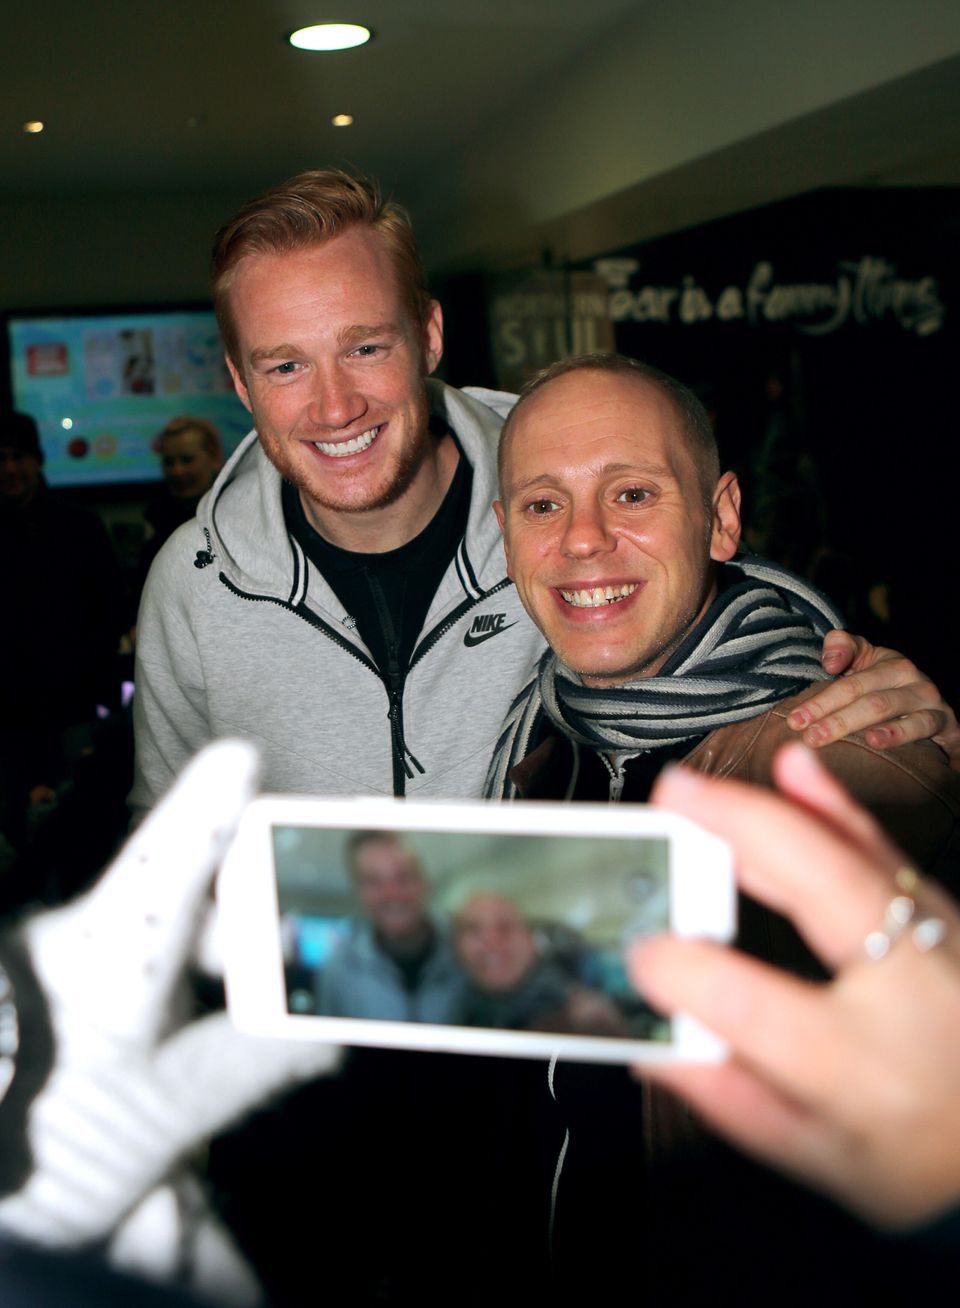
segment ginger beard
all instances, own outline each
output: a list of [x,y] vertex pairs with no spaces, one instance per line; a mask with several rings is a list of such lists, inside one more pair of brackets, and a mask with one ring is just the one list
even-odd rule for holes
[[[337,468],[335,477],[324,475],[323,469],[313,469],[288,454],[288,442],[263,428],[254,408],[253,417],[264,448],[271,461],[284,478],[297,488],[308,509],[310,504],[334,514],[362,514],[392,506],[406,494],[420,469],[430,457],[433,439],[429,431],[426,391],[421,379],[419,415],[412,418],[404,443],[390,451],[389,457],[382,460],[379,478],[373,482],[365,469]],[[366,430],[359,441],[361,449],[345,455],[325,454],[326,458],[351,459],[353,453],[362,453],[376,445],[382,424]],[[308,428],[297,428],[290,434],[294,441],[324,443],[325,431],[316,433]],[[375,433],[372,441],[365,442],[371,432]]]

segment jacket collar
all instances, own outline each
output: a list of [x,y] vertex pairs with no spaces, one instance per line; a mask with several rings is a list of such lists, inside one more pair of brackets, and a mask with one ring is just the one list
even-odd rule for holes
[[[281,477],[265,454],[255,429],[250,431],[225,465],[210,491],[201,500],[196,513],[200,527],[211,535],[209,545],[218,567],[235,586],[246,593],[297,603],[306,593],[307,566],[302,552],[286,531],[281,500]],[[474,473],[466,539],[458,554],[458,567],[449,570],[437,592],[428,620],[468,593],[487,590],[503,578],[505,569],[500,536],[491,506],[496,494],[496,450],[502,421],[514,399],[505,393],[471,389],[461,391],[429,378],[427,385],[430,410],[452,430]],[[335,614],[342,617],[341,606],[324,582],[320,591],[311,580],[310,592]]]

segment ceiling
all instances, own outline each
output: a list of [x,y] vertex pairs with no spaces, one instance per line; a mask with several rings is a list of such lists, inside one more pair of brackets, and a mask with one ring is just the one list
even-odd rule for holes
[[[46,0],[42,3],[4,6],[2,71],[4,119],[0,141],[0,189],[203,187],[247,191],[306,167],[336,159],[354,161],[376,175],[402,183],[425,174],[435,158],[448,155],[492,117],[549,81],[639,7],[632,0],[415,0],[338,0],[335,5],[294,0],[86,0]],[[290,48],[283,35],[304,22],[336,18],[373,26],[376,38],[366,47],[334,54],[306,53]],[[25,136],[20,127],[26,119],[42,119],[48,126],[41,136]],[[353,127],[336,129],[329,120],[342,111],[355,116]]]
[[[204,234],[240,200],[304,167],[347,162],[372,173],[413,208],[423,251],[434,269],[477,258],[524,258],[545,245],[578,257],[821,185],[960,184],[960,7],[952,0],[777,0],[489,0],[121,0],[46,0],[5,6],[0,57],[0,212],[18,240],[28,240],[34,226],[61,223],[46,239],[63,252],[72,235],[48,198],[72,194],[76,226],[87,203],[84,240],[91,249],[118,243],[107,231],[112,193],[162,208],[161,196],[178,194],[183,225],[206,204]],[[288,47],[284,34],[302,23],[327,19],[362,21],[376,31],[369,46],[337,54],[308,54]],[[37,117],[47,124],[42,135],[27,136],[21,124]],[[343,111],[355,116],[353,127],[336,129],[329,119]],[[24,295],[12,254],[5,276]],[[190,231],[182,242],[206,248]],[[74,297],[89,294],[78,278]],[[183,260],[173,249],[160,260]]]

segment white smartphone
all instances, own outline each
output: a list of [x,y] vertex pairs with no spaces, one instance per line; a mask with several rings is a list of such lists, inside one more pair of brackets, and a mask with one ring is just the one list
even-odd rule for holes
[[229,1012],[238,1028],[248,1033],[356,1044],[605,1062],[715,1061],[725,1056],[722,1042],[687,1015],[658,1015],[629,984],[623,949],[635,936],[665,931],[726,941],[734,935],[736,898],[729,846],[681,817],[643,806],[454,803],[263,796],[248,805],[222,868],[218,887],[220,931]]

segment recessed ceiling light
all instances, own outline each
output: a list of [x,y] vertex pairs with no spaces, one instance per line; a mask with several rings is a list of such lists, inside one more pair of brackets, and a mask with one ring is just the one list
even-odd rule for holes
[[341,113],[334,116],[331,120],[332,125],[336,127],[347,127],[353,124],[354,120],[352,114]]
[[36,134],[40,133],[44,130],[45,124],[40,120],[29,120],[23,123],[23,131],[28,134]]
[[289,43],[299,49],[311,51],[331,51],[347,49],[362,45],[369,41],[372,35],[370,29],[360,25],[345,23],[323,23],[298,29],[288,36]]

